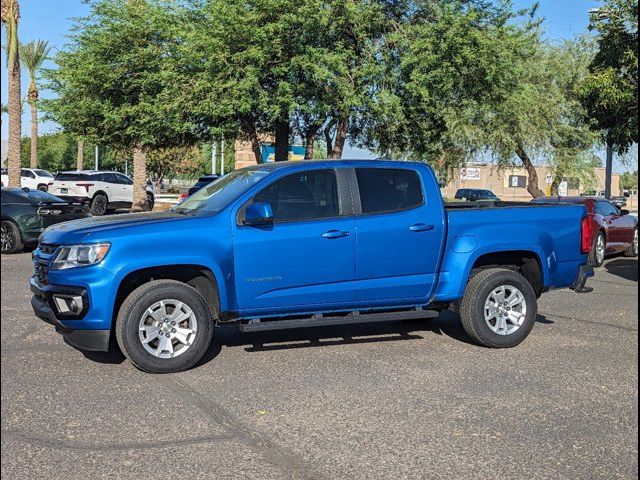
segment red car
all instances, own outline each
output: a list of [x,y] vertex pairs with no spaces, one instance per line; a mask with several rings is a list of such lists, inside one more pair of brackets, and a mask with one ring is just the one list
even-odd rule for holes
[[569,203],[584,204],[587,212],[586,222],[590,222],[592,235],[590,239],[584,239],[591,243],[590,263],[598,267],[602,265],[607,254],[623,252],[626,257],[636,257],[638,253],[638,218],[630,215],[628,210],[620,210],[606,199],[597,197],[562,197],[554,198],[540,197],[531,201],[535,203]]

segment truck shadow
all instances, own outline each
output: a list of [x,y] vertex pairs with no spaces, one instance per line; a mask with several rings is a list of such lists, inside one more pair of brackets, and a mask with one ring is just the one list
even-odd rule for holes
[[[438,318],[406,321],[395,321],[348,325],[306,328],[260,332],[244,333],[232,326],[219,327],[208,351],[196,367],[203,365],[214,359],[224,347],[243,347],[248,353],[306,348],[314,348],[343,345],[390,342],[398,342],[424,339],[426,335],[433,334],[447,336],[457,341],[471,345],[477,346],[466,333],[461,325],[458,314],[445,310]],[[539,314],[535,322],[547,325],[556,323]]]
[[[220,353],[223,347],[243,347],[248,353],[307,348],[315,348],[344,345],[408,341],[425,339],[425,335],[433,334],[446,336],[463,343],[476,346],[463,329],[457,312],[443,311],[439,318],[430,319],[426,318],[407,321],[395,321],[348,325],[306,328],[260,332],[243,333],[233,326],[225,326],[217,328],[210,346],[207,352],[194,368],[202,366],[215,359]],[[126,359],[114,341],[109,352],[82,352],[86,358],[97,363],[108,364],[122,364]],[[556,323],[539,314],[535,322],[547,325]]]
[[607,272],[627,280],[638,282],[638,260],[633,258],[617,258],[607,262],[604,266]]

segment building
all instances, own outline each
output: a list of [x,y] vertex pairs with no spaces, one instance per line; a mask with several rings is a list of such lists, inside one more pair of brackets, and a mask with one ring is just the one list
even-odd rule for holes
[[[525,169],[521,167],[517,167],[499,170],[497,166],[492,164],[469,164],[456,170],[446,184],[442,186],[442,190],[444,198],[453,198],[458,188],[474,188],[491,190],[500,198],[506,200],[527,200],[532,199],[526,188],[528,180],[528,175]],[[538,183],[541,190],[548,194],[553,180],[553,173],[547,166],[537,166]],[[560,188],[560,194],[571,196],[582,193],[589,188],[576,179],[568,179]],[[604,190],[605,180],[605,168],[596,168],[595,173],[597,180],[597,190]],[[614,195],[621,195],[620,174],[613,174],[612,183],[612,191]]]

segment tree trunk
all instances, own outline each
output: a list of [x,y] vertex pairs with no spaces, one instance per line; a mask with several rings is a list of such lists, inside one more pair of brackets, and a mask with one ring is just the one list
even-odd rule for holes
[[524,149],[522,145],[518,144],[516,148],[516,153],[521,160],[528,174],[528,178],[527,189],[530,194],[535,198],[545,196],[544,192],[539,188],[538,183],[538,178],[536,170],[534,165],[530,158]]
[[8,153],[7,157],[8,179],[8,186],[15,187],[21,187],[21,130],[22,126],[21,117],[22,113],[21,84],[21,77],[20,64],[18,50],[18,36],[17,32],[18,22],[18,3],[14,2],[10,8],[9,17],[13,14],[13,18],[6,19],[5,27],[12,30],[12,35],[6,34],[11,37],[10,42],[6,47],[9,59],[7,67],[8,71],[8,113],[9,117],[8,132]]
[[327,157],[332,152],[333,148],[332,134],[332,130],[336,123],[334,119],[330,120],[326,127],[325,126],[324,132],[326,147]]
[[553,180],[550,190],[550,196],[553,197],[558,197],[559,195],[559,186],[562,180],[561,176],[556,175]]
[[148,207],[146,187],[147,182],[146,163],[146,152],[141,146],[135,146],[133,149],[133,202],[131,210],[133,212],[147,211]]
[[241,123],[242,129],[247,135],[251,144],[251,147],[255,157],[257,165],[263,163],[262,153],[260,144],[255,126],[255,122],[251,119],[244,119]]
[[289,154],[289,145],[290,125],[288,119],[284,119],[277,122],[276,126],[275,151],[275,162],[283,161],[287,161]]
[[76,166],[76,170],[80,171],[84,169],[84,141],[82,140],[78,140],[77,143],[77,151]]
[[305,154],[304,159],[309,160],[313,159],[314,155],[314,147],[315,141],[318,131],[321,127],[321,124],[310,124],[305,132]]
[[340,159],[342,156],[346,139],[348,127],[348,121],[345,119],[339,119],[336,125],[336,131],[335,138],[333,143],[333,147],[329,153],[328,151],[328,159]]
[[31,120],[31,139],[30,162],[30,168],[34,169],[37,168],[38,160],[38,118],[37,105],[35,100],[30,100]]
[[607,200],[611,200],[612,190],[612,180],[613,158],[613,144],[611,140],[607,137],[606,148],[605,175],[605,197]]

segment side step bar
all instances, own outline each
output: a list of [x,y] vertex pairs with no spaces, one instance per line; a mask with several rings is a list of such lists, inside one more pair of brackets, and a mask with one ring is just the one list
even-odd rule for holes
[[428,318],[434,318],[439,316],[439,312],[431,310],[408,310],[410,311],[393,312],[363,313],[355,312],[345,316],[328,316],[316,315],[306,318],[301,319],[263,320],[258,319],[252,320],[246,323],[239,323],[238,327],[240,331],[245,332],[265,331],[287,329],[326,326],[368,323],[401,320]]

